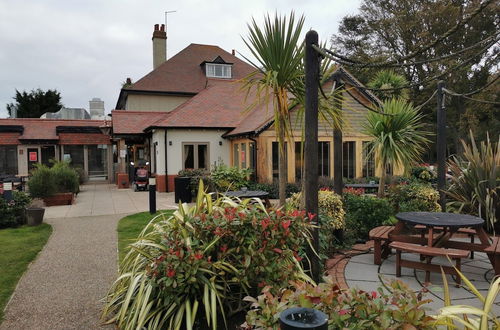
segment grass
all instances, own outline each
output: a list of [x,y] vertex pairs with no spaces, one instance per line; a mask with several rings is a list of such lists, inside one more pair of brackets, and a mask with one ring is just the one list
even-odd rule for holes
[[117,230],[118,234],[118,243],[119,261],[121,262],[125,256],[128,251],[127,246],[137,238],[139,234],[143,229],[150,221],[153,217],[159,214],[163,213],[167,216],[171,215],[175,210],[159,210],[156,214],[152,215],[148,212],[144,212],[138,213],[124,217],[119,221]]
[[46,243],[52,232],[52,227],[47,224],[32,227],[24,226],[16,228],[0,229],[0,322],[3,318],[4,309],[20,278],[26,270],[28,266],[36,257]]

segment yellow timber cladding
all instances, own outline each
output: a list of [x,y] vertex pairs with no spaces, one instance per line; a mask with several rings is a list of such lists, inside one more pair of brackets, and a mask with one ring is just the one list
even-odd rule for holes
[[[366,144],[370,141],[370,137],[362,133],[363,122],[368,109],[352,97],[357,92],[350,88],[349,93],[343,92],[343,108],[345,122],[343,136],[343,176],[349,178],[357,178],[375,176],[380,176],[380,170],[372,157],[367,156]],[[278,145],[273,125],[257,136],[254,141],[247,138],[231,140],[231,162],[233,166],[252,168],[254,161],[259,182],[271,182],[277,178],[278,158],[277,151]],[[301,128],[303,124],[298,116],[298,111],[293,111],[290,116],[293,129],[293,137],[287,140],[287,172],[288,182],[294,182],[300,179],[302,170],[301,151],[302,132]],[[333,178],[334,153],[333,148],[333,130],[328,122],[320,118],[318,124],[319,159],[319,174]],[[401,168],[395,168],[392,174],[399,175],[403,172]],[[252,155],[255,145],[257,149],[255,160]]]

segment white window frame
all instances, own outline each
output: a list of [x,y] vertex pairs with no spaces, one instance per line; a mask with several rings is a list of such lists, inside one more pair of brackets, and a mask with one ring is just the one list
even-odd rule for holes
[[[232,78],[232,69],[231,65],[227,64],[207,63],[205,64],[206,68],[206,75],[207,77],[220,78],[226,78],[224,79]],[[217,75],[216,72],[216,67],[221,67],[221,75]]]
[[[180,145],[182,145],[182,159],[184,160],[185,156],[185,150],[184,146],[187,145],[193,145],[193,151],[194,169],[199,169],[198,164],[199,161],[198,156],[198,145],[205,145],[207,149],[206,165],[205,169],[209,170],[210,168],[210,143],[208,142],[184,142]],[[182,164],[182,168],[185,169],[185,164],[183,160]]]

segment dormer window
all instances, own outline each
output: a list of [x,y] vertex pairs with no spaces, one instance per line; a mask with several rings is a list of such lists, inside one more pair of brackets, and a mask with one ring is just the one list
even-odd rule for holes
[[204,71],[207,77],[216,78],[221,78],[228,79],[232,78],[232,64],[234,63],[229,63],[225,61],[221,56],[217,56],[214,60],[210,61],[205,61],[200,64]]
[[232,65],[226,64],[225,64],[206,63],[206,76],[208,77],[221,78],[230,78],[232,77],[231,66]]

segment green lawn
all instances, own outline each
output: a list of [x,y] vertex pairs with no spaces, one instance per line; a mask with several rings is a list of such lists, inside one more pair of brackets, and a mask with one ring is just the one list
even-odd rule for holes
[[[141,212],[123,218],[119,221],[117,230],[118,234],[118,241],[119,261],[121,262],[126,254],[127,250],[126,247],[135,239],[147,224],[154,217],[148,212]],[[166,216],[169,216],[175,211],[171,210],[159,210],[155,215],[162,213],[166,214]]]
[[52,227],[46,223],[39,226],[31,227],[25,226],[17,228],[0,229],[0,322],[3,318],[4,309],[20,278],[26,270],[28,266],[36,257],[46,243],[52,232]]

